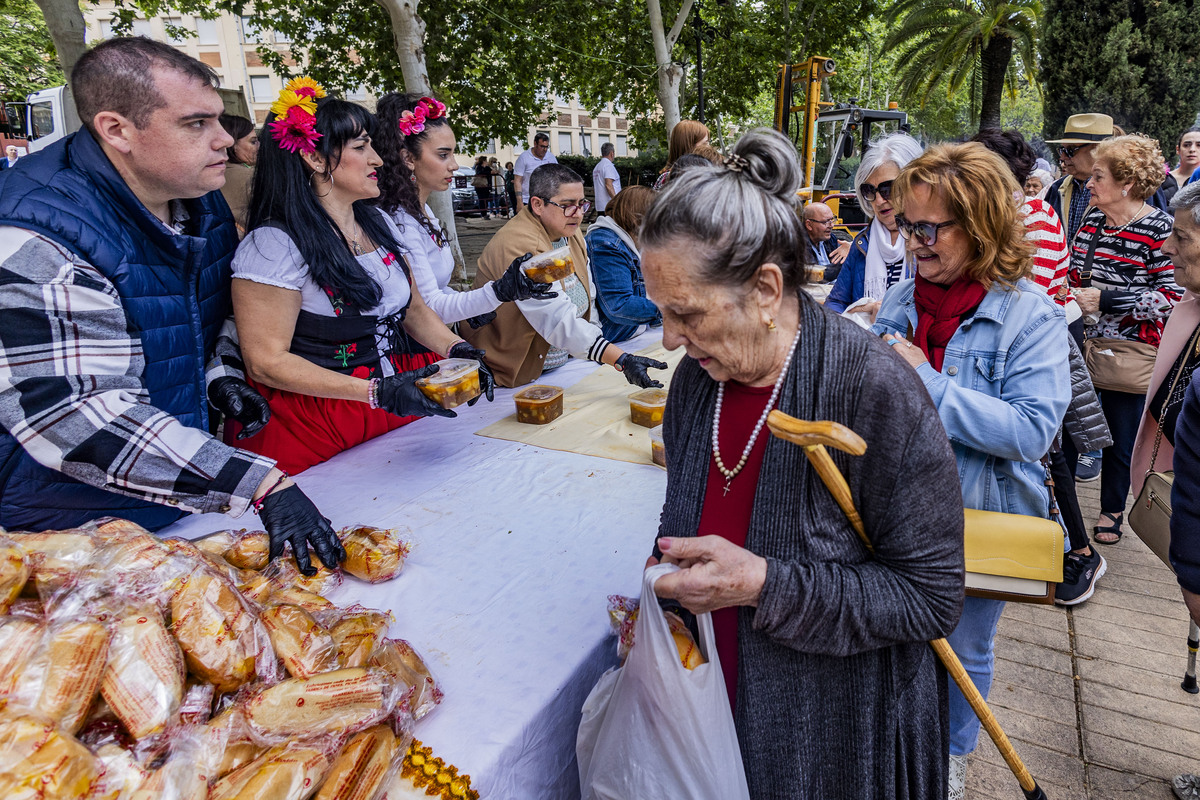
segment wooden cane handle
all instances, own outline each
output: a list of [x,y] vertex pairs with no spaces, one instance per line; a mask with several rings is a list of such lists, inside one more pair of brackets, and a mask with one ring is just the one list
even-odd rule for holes
[[862,455],[867,449],[865,441],[851,429],[839,423],[830,421],[815,421],[811,422],[798,419],[775,409],[768,414],[767,424],[774,435],[780,438],[802,446],[815,445],[823,445],[832,447],[852,455]]

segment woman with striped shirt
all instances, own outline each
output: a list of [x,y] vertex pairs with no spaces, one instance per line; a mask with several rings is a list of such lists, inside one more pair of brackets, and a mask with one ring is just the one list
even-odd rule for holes
[[[1145,203],[1161,183],[1162,154],[1156,141],[1136,134],[1108,139],[1097,146],[1089,187],[1091,208],[1072,243],[1070,280],[1085,320],[1085,336],[1140,341],[1158,347],[1166,321],[1183,291],[1174,281],[1172,262],[1160,249],[1172,230],[1171,217]],[[1101,478],[1101,514],[1092,537],[1097,543],[1111,545],[1121,540],[1125,502],[1130,486],[1130,457],[1144,403],[1144,394],[1101,389],[1098,394],[1115,443],[1104,450]]]

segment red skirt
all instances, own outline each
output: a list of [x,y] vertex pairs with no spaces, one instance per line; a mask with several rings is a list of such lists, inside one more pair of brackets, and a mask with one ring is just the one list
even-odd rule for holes
[[[314,397],[268,387],[248,379],[251,385],[267,399],[271,410],[271,420],[256,436],[240,441],[235,438],[243,426],[235,420],[226,419],[223,439],[229,445],[274,459],[280,469],[291,475],[295,475],[344,451],[420,418],[416,416],[396,416],[382,409],[371,409],[368,404],[356,401]],[[435,352],[389,356],[397,372],[411,371],[442,360]]]

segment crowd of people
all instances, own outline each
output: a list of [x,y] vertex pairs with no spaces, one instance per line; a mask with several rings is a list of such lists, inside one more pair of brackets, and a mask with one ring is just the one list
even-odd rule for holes
[[[1192,615],[1200,621],[1200,392],[1191,379],[1200,360],[1200,188],[1200,129],[1183,131],[1171,170],[1155,140],[1122,132],[1106,114],[1074,115],[1057,143],[1062,177],[1056,180],[1018,132],[983,131],[969,141],[927,146],[902,132],[869,143],[853,182],[869,224],[850,241],[838,241],[832,207],[800,200],[801,174],[793,144],[775,131],[749,131],[725,155],[712,148],[704,124],[684,120],[670,134],[668,164],[654,187],[622,185],[609,144],[592,174],[598,218],[584,231],[589,202],[582,177],[555,160],[542,133],[510,168],[513,215],[485,246],[472,290],[453,289],[451,241],[428,200],[453,186],[459,168],[452,110],[433,96],[387,93],[373,113],[302,77],[289,83],[262,126],[223,114],[214,71],[171,47],[141,38],[111,38],[83,55],[71,76],[83,130],[0,171],[0,237],[6,286],[0,302],[0,526],[25,530],[62,529],[112,514],[159,531],[187,513],[260,514],[276,558],[289,545],[303,573],[345,558],[332,528],[290,476],[423,416],[453,416],[416,387],[446,357],[479,361],[483,401],[498,387],[522,387],[576,357],[614,368],[636,387],[658,386],[666,364],[621,349],[620,343],[657,328],[667,349],[684,348],[663,422],[671,473],[654,556],[685,567],[657,582],[659,596],[693,613],[711,612],[752,797],[961,797],[980,722],[925,643],[945,636],[984,697],[992,681],[995,633],[1005,602],[964,593],[963,508],[1057,519],[1065,530],[1060,605],[1086,602],[1107,567],[1096,545],[1119,545],[1129,496],[1150,469],[1175,472],[1171,558]],[[865,546],[802,450],[763,434],[770,410],[847,425],[868,444],[854,465],[837,454],[871,546]],[[551,284],[533,282],[522,268],[531,255],[567,249],[576,274]],[[1101,513],[1089,536],[1074,486],[1096,463],[1101,483]],[[496,209],[492,181],[500,166],[481,156],[474,169],[483,209]],[[804,289],[811,277],[833,283],[823,306]]]

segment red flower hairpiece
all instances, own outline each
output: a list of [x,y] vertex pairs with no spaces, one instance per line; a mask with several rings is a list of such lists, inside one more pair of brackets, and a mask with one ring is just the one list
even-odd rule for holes
[[431,97],[425,96],[418,101],[413,109],[402,112],[398,121],[399,130],[406,136],[424,131],[426,120],[445,118],[447,114],[447,106]]
[[322,136],[315,131],[316,101],[326,96],[325,90],[314,80],[306,76],[289,81],[270,110],[277,118],[269,124],[272,135],[281,148],[294,153],[311,154],[315,152],[315,143]]

